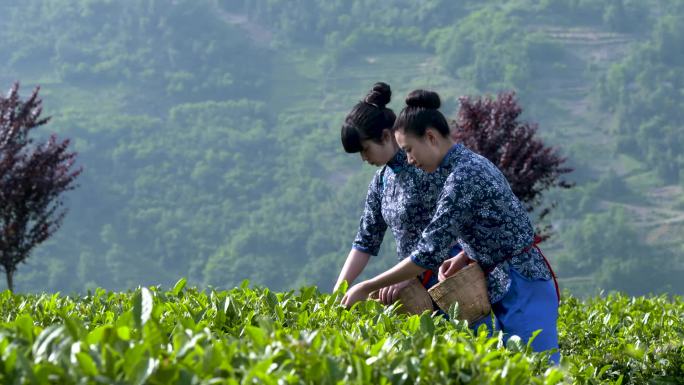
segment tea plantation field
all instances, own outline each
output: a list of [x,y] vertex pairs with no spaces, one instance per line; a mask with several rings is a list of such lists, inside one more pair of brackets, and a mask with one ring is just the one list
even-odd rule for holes
[[0,384],[454,384],[609,384],[684,383],[684,303],[681,297],[628,297],[618,294],[583,301],[568,295],[564,296],[559,323],[562,359],[560,367],[549,367],[546,355],[533,353],[514,338],[504,347],[499,336],[488,338],[484,329],[473,335],[463,322],[447,320],[441,317],[395,315],[394,307],[386,308],[374,302],[361,303],[349,310],[338,305],[341,293],[322,294],[312,287],[280,293],[244,284],[229,291],[210,291],[187,287],[184,278],[168,291],[156,286],[123,293],[97,290],[81,297],[58,294],[14,295],[8,291],[0,293]]

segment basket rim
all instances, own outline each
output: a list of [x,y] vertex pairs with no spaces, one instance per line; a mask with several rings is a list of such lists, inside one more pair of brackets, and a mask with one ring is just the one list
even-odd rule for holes
[[[471,263],[456,272],[450,276],[432,286],[432,287],[428,289],[428,292],[431,293],[434,291],[439,291],[438,288],[442,288],[448,286],[448,281],[453,281],[457,279],[462,277],[467,274],[477,273],[478,270],[482,272],[484,276],[484,272],[481,268],[478,263]],[[486,277],[484,277],[485,280],[486,282]],[[475,271],[472,270],[475,269]]]

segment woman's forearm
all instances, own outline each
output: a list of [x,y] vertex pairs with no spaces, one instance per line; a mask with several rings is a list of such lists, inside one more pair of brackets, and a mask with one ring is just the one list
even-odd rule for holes
[[341,301],[343,305],[349,308],[356,303],[367,299],[370,293],[381,288],[410,279],[416,276],[426,270],[413,262],[410,258],[406,258],[390,269],[383,273],[371,279],[362,282],[351,287],[344,296]]
[[352,249],[349,254],[335,284],[334,290],[337,290],[343,281],[347,281],[350,286],[353,282],[362,272],[370,259],[370,254],[356,249]]
[[375,277],[363,282],[364,286],[370,291],[374,291],[384,287],[414,278],[426,270],[426,269],[417,265],[410,258],[406,258],[393,267]]

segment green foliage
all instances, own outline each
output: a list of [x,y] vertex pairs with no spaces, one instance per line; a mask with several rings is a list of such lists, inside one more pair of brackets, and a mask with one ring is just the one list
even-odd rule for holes
[[358,303],[350,311],[338,304],[342,293],[320,294],[315,287],[305,287],[296,292],[274,292],[264,288],[248,288],[246,284],[228,291],[202,291],[185,287],[186,280],[180,279],[172,290],[164,291],[157,287],[143,288],[127,293],[115,293],[97,289],[84,296],[67,297],[56,294],[17,296],[5,291],[0,296],[0,342],[3,352],[0,362],[0,379],[3,383],[62,384],[90,383],[181,384],[241,383],[292,384],[317,383],[389,384],[474,383],[507,384],[633,384],[681,379],[684,362],[681,318],[684,306],[680,298],[629,298],[617,295],[584,303],[566,295],[559,323],[563,359],[561,367],[549,367],[546,354],[533,354],[528,347],[513,343],[504,349],[499,334],[490,339],[484,329],[474,334],[462,321],[453,322],[427,314],[410,316],[402,315],[373,301]]
[[464,13],[464,6],[447,0],[437,0],[419,3],[403,0],[392,2],[379,3],[369,0],[358,0],[351,2],[339,0],[332,1],[318,0],[299,0],[294,2],[285,0],[223,0],[219,2],[224,9],[245,14],[252,19],[277,29],[285,40],[314,44],[332,40],[338,41],[355,40],[363,37],[365,42],[353,43],[358,46],[363,43],[366,49],[386,44],[384,48],[391,47],[393,42],[398,42],[407,39],[412,44],[421,40],[412,40],[411,35],[401,31],[408,28],[414,37],[432,28],[450,23]]
[[569,367],[575,383],[586,384],[595,383],[596,378],[608,382],[625,384],[664,383],[672,384],[681,383],[684,376],[684,348],[681,318],[684,313],[684,304],[680,296],[670,299],[664,296],[647,298],[641,297],[629,297],[619,294],[612,294],[603,299],[597,297],[584,302],[572,297],[564,297],[564,304],[560,307],[559,333],[562,346],[561,350],[570,363]]
[[513,88],[517,89],[530,81],[530,58],[527,54],[530,41],[520,27],[520,20],[505,13],[491,8],[487,8],[473,13],[459,23],[447,28],[433,32],[430,38],[434,40],[435,51],[440,55],[445,67],[460,77],[472,79],[477,89],[496,89]]
[[627,32],[635,32],[647,27],[649,19],[649,8],[658,4],[653,1],[613,0],[602,1],[580,0],[542,0],[532,5],[533,12],[542,14],[563,25],[580,23],[592,25],[601,24],[614,31]]
[[[7,52],[11,66],[28,66],[47,69],[49,63],[56,63],[57,74],[62,81],[83,86],[136,83],[167,100],[189,99],[194,100],[219,97],[227,93],[249,95],[259,91],[258,85],[262,82],[260,71],[268,68],[268,60],[261,50],[242,38],[235,28],[212,16],[215,11],[212,1],[179,1],[170,6],[160,1],[146,0],[115,2],[104,0],[65,2],[58,0],[45,1],[27,1],[20,7],[12,8],[7,22],[8,30],[0,52]],[[90,22],[73,24],[73,20],[87,20]],[[235,52],[249,52],[249,55],[234,55]],[[216,62],[223,62],[221,66],[215,66]],[[159,98],[158,103],[167,104]]]
[[312,286],[299,292],[275,293],[265,289],[237,288],[227,292],[205,292],[177,287],[168,292],[144,288],[125,294],[110,293],[99,289],[87,296],[71,298],[54,295],[19,297],[3,294],[2,301],[4,323],[1,328],[0,343],[4,348],[0,378],[6,383],[79,383],[83,380],[157,384],[178,383],[213,383],[219,379],[234,383],[257,381],[265,383],[390,383],[418,383],[441,382],[456,378],[463,382],[528,383],[530,376],[536,376],[535,383],[555,383],[542,380],[558,373],[553,369],[544,375],[542,358],[525,351],[515,352],[500,348],[497,339],[489,339],[482,333],[474,337],[462,323],[455,324],[428,316],[398,317],[375,302],[363,303],[350,312],[339,305],[339,295],[321,295]]
[[665,182],[677,183],[684,164],[682,153],[684,146],[684,134],[681,128],[681,122],[684,117],[684,96],[682,92],[684,73],[684,55],[680,49],[684,44],[684,15],[677,13],[666,15],[659,19],[654,27],[649,42],[640,45],[626,58],[621,62],[614,64],[599,84],[599,93],[604,106],[614,112],[616,117],[614,131],[618,138],[618,152],[625,153],[645,160],[650,167],[654,168]]

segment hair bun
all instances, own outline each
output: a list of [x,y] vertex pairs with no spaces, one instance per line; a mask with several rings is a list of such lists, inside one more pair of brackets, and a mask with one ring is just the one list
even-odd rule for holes
[[364,102],[375,105],[379,108],[384,108],[390,102],[391,98],[391,89],[389,85],[383,82],[379,82],[374,84],[372,88],[369,92],[364,99]]
[[415,90],[408,94],[405,101],[407,106],[414,107],[420,107],[428,109],[438,109],[441,105],[440,97],[436,92],[424,90]]

